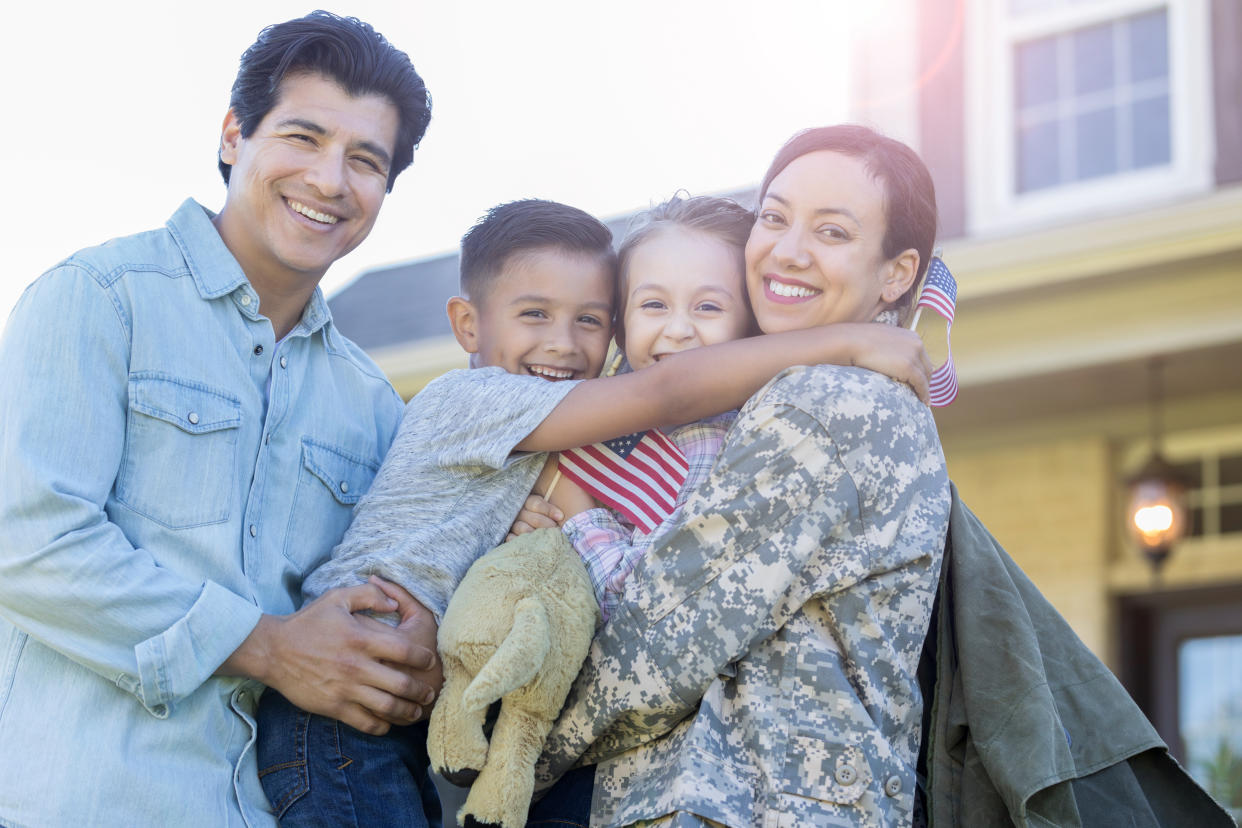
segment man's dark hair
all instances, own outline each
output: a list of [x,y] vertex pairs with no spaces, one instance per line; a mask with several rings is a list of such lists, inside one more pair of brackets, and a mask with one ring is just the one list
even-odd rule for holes
[[495,280],[516,255],[537,250],[553,250],[563,253],[597,257],[615,278],[616,261],[610,230],[597,219],[582,210],[552,201],[536,199],[524,199],[501,204],[489,210],[461,239],[460,292],[473,303],[482,300]]
[[933,182],[929,171],[921,159],[910,147],[864,126],[856,125],[836,125],[808,129],[794,135],[778,152],[768,169],[759,189],[759,200],[761,204],[773,179],[795,159],[813,152],[826,150],[857,158],[863,163],[872,176],[880,180],[883,186],[886,230],[882,245],[884,256],[891,258],[910,248],[917,250],[920,258],[918,276],[909,290],[893,304],[903,311],[911,305],[918,285],[930,262],[937,228],[937,209]]
[[[317,10],[304,17],[266,27],[243,54],[230,97],[230,107],[239,123],[243,139],[251,136],[278,101],[280,85],[289,74],[316,73],[332,78],[352,97],[376,94],[386,97],[399,112],[397,141],[386,186],[390,192],[396,176],[412,163],[414,149],[422,139],[430,119],[431,99],[421,77],[417,74],[407,54],[393,47],[383,36],[362,20]],[[221,160],[217,163],[227,185],[232,167]]]

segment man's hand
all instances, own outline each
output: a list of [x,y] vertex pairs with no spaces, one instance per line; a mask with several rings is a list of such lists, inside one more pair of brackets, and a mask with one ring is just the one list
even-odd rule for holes
[[[414,646],[436,653],[438,627],[433,614],[400,585],[372,576],[368,581],[383,591],[385,595],[397,603],[396,613],[401,618],[396,631],[403,633]],[[413,665],[394,663],[390,665],[403,671],[417,682],[431,689],[432,693],[430,700],[423,702],[423,711],[416,721],[430,715],[431,708],[442,687],[444,679],[442,661],[436,656],[429,667],[418,667]],[[368,622],[375,620],[367,617]]]
[[[391,596],[375,582],[332,590],[288,616],[265,615],[244,642],[216,671],[217,675],[252,677],[275,689],[301,709],[335,718],[361,731],[375,735],[386,733],[391,724],[409,724],[421,719],[434,700],[438,682],[434,686],[422,676],[440,675],[434,646],[435,624],[426,622],[413,607]],[[367,610],[378,613],[401,612],[402,626],[395,628],[360,613]]]

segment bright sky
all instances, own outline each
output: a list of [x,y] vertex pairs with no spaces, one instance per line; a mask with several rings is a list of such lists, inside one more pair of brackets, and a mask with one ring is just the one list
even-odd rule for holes
[[[369,239],[332,269],[322,283],[329,294],[367,268],[452,250],[465,229],[491,205],[524,196],[561,200],[605,217],[645,206],[684,188],[696,194],[754,185],[779,145],[795,130],[846,118],[851,0],[784,0],[760,5],[747,0],[556,0],[448,2],[351,0],[323,6],[367,20],[410,56],[434,96],[433,121],[411,168],[400,176]],[[160,226],[187,195],[217,210],[225,194],[215,163],[219,132],[239,56],[264,25],[300,16],[316,6],[280,0],[190,4],[155,0],[107,2],[22,2],[6,13],[6,44],[0,55],[7,100],[3,146],[8,185],[1,203],[6,265],[0,272],[0,319],[6,318],[25,285],[70,252],[115,236]]]

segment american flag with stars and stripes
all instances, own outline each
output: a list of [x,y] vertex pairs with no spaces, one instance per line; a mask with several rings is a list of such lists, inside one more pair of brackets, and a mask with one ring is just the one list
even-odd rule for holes
[[930,379],[929,398],[932,406],[942,407],[952,403],[957,394],[958,386],[952,356],[950,338],[952,324],[954,320],[957,284],[944,262],[938,257],[933,257],[930,262],[921,293],[916,307],[930,309],[946,319],[946,343],[948,350],[947,361],[934,370]]
[[649,533],[673,512],[680,489],[686,479],[689,468],[685,456],[675,443],[657,429],[633,434],[608,441],[561,452],[559,463],[561,472],[595,498],[621,514],[635,526]]

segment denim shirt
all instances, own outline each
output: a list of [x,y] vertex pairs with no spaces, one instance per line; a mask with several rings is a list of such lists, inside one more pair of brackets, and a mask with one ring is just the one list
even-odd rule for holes
[[251,632],[262,613],[287,614],[296,608],[303,574],[324,560],[347,526],[352,506],[367,489],[398,426],[403,404],[376,366],[336,330],[318,289],[297,325],[278,346],[255,292],[201,206],[189,199],[162,229],[116,240],[71,256],[30,285],[14,311],[0,344],[0,527],[0,825],[275,825],[255,773],[253,716],[261,684],[211,675]]

